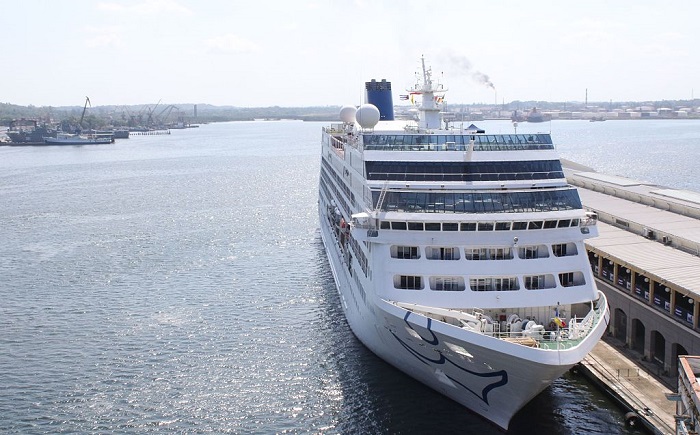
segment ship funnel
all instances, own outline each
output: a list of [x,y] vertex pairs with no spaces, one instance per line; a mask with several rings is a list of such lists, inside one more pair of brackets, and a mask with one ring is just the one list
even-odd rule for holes
[[380,121],[393,121],[394,119],[393,102],[391,90],[391,83],[383,79],[379,82],[373,79],[371,81],[365,83],[366,91],[367,103],[375,106],[379,109],[380,115]]

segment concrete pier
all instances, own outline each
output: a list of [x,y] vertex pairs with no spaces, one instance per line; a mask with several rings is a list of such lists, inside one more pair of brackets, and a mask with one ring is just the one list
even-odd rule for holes
[[667,435],[675,434],[675,402],[668,400],[667,395],[675,393],[666,384],[649,373],[635,359],[631,352],[626,352],[624,347],[615,339],[604,339],[598,343],[594,349],[578,366],[579,371],[616,401],[621,408],[634,415],[628,414],[626,420],[635,427],[645,429],[650,433]]

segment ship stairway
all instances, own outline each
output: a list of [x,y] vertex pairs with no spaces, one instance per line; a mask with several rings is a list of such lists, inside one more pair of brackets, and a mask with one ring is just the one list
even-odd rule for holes
[[388,181],[386,181],[383,186],[381,191],[374,211],[376,217],[376,213],[382,210],[383,204],[385,200],[388,189]]

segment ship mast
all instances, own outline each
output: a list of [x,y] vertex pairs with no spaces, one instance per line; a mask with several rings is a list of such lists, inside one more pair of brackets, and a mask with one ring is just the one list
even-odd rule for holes
[[432,77],[432,72],[431,68],[426,68],[424,56],[421,57],[422,76],[412,88],[406,90],[413,96],[419,95],[421,98],[421,103],[418,107],[419,115],[419,119],[418,126],[419,130],[439,129],[441,125],[440,114],[440,109],[438,106],[438,99],[442,100],[442,96],[436,96],[435,93],[443,93],[448,90],[442,84],[433,82]]

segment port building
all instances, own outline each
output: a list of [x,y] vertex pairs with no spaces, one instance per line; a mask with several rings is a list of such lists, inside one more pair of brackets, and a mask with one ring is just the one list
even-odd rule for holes
[[571,162],[564,161],[566,175],[570,183],[577,186],[585,209],[598,215],[599,237],[587,240],[586,245],[590,264],[600,288],[607,296],[611,310],[609,333],[639,355],[641,361],[656,368],[659,375],[671,379],[678,377],[678,357],[685,355],[700,355],[700,193],[668,188],[627,178],[602,174]]

